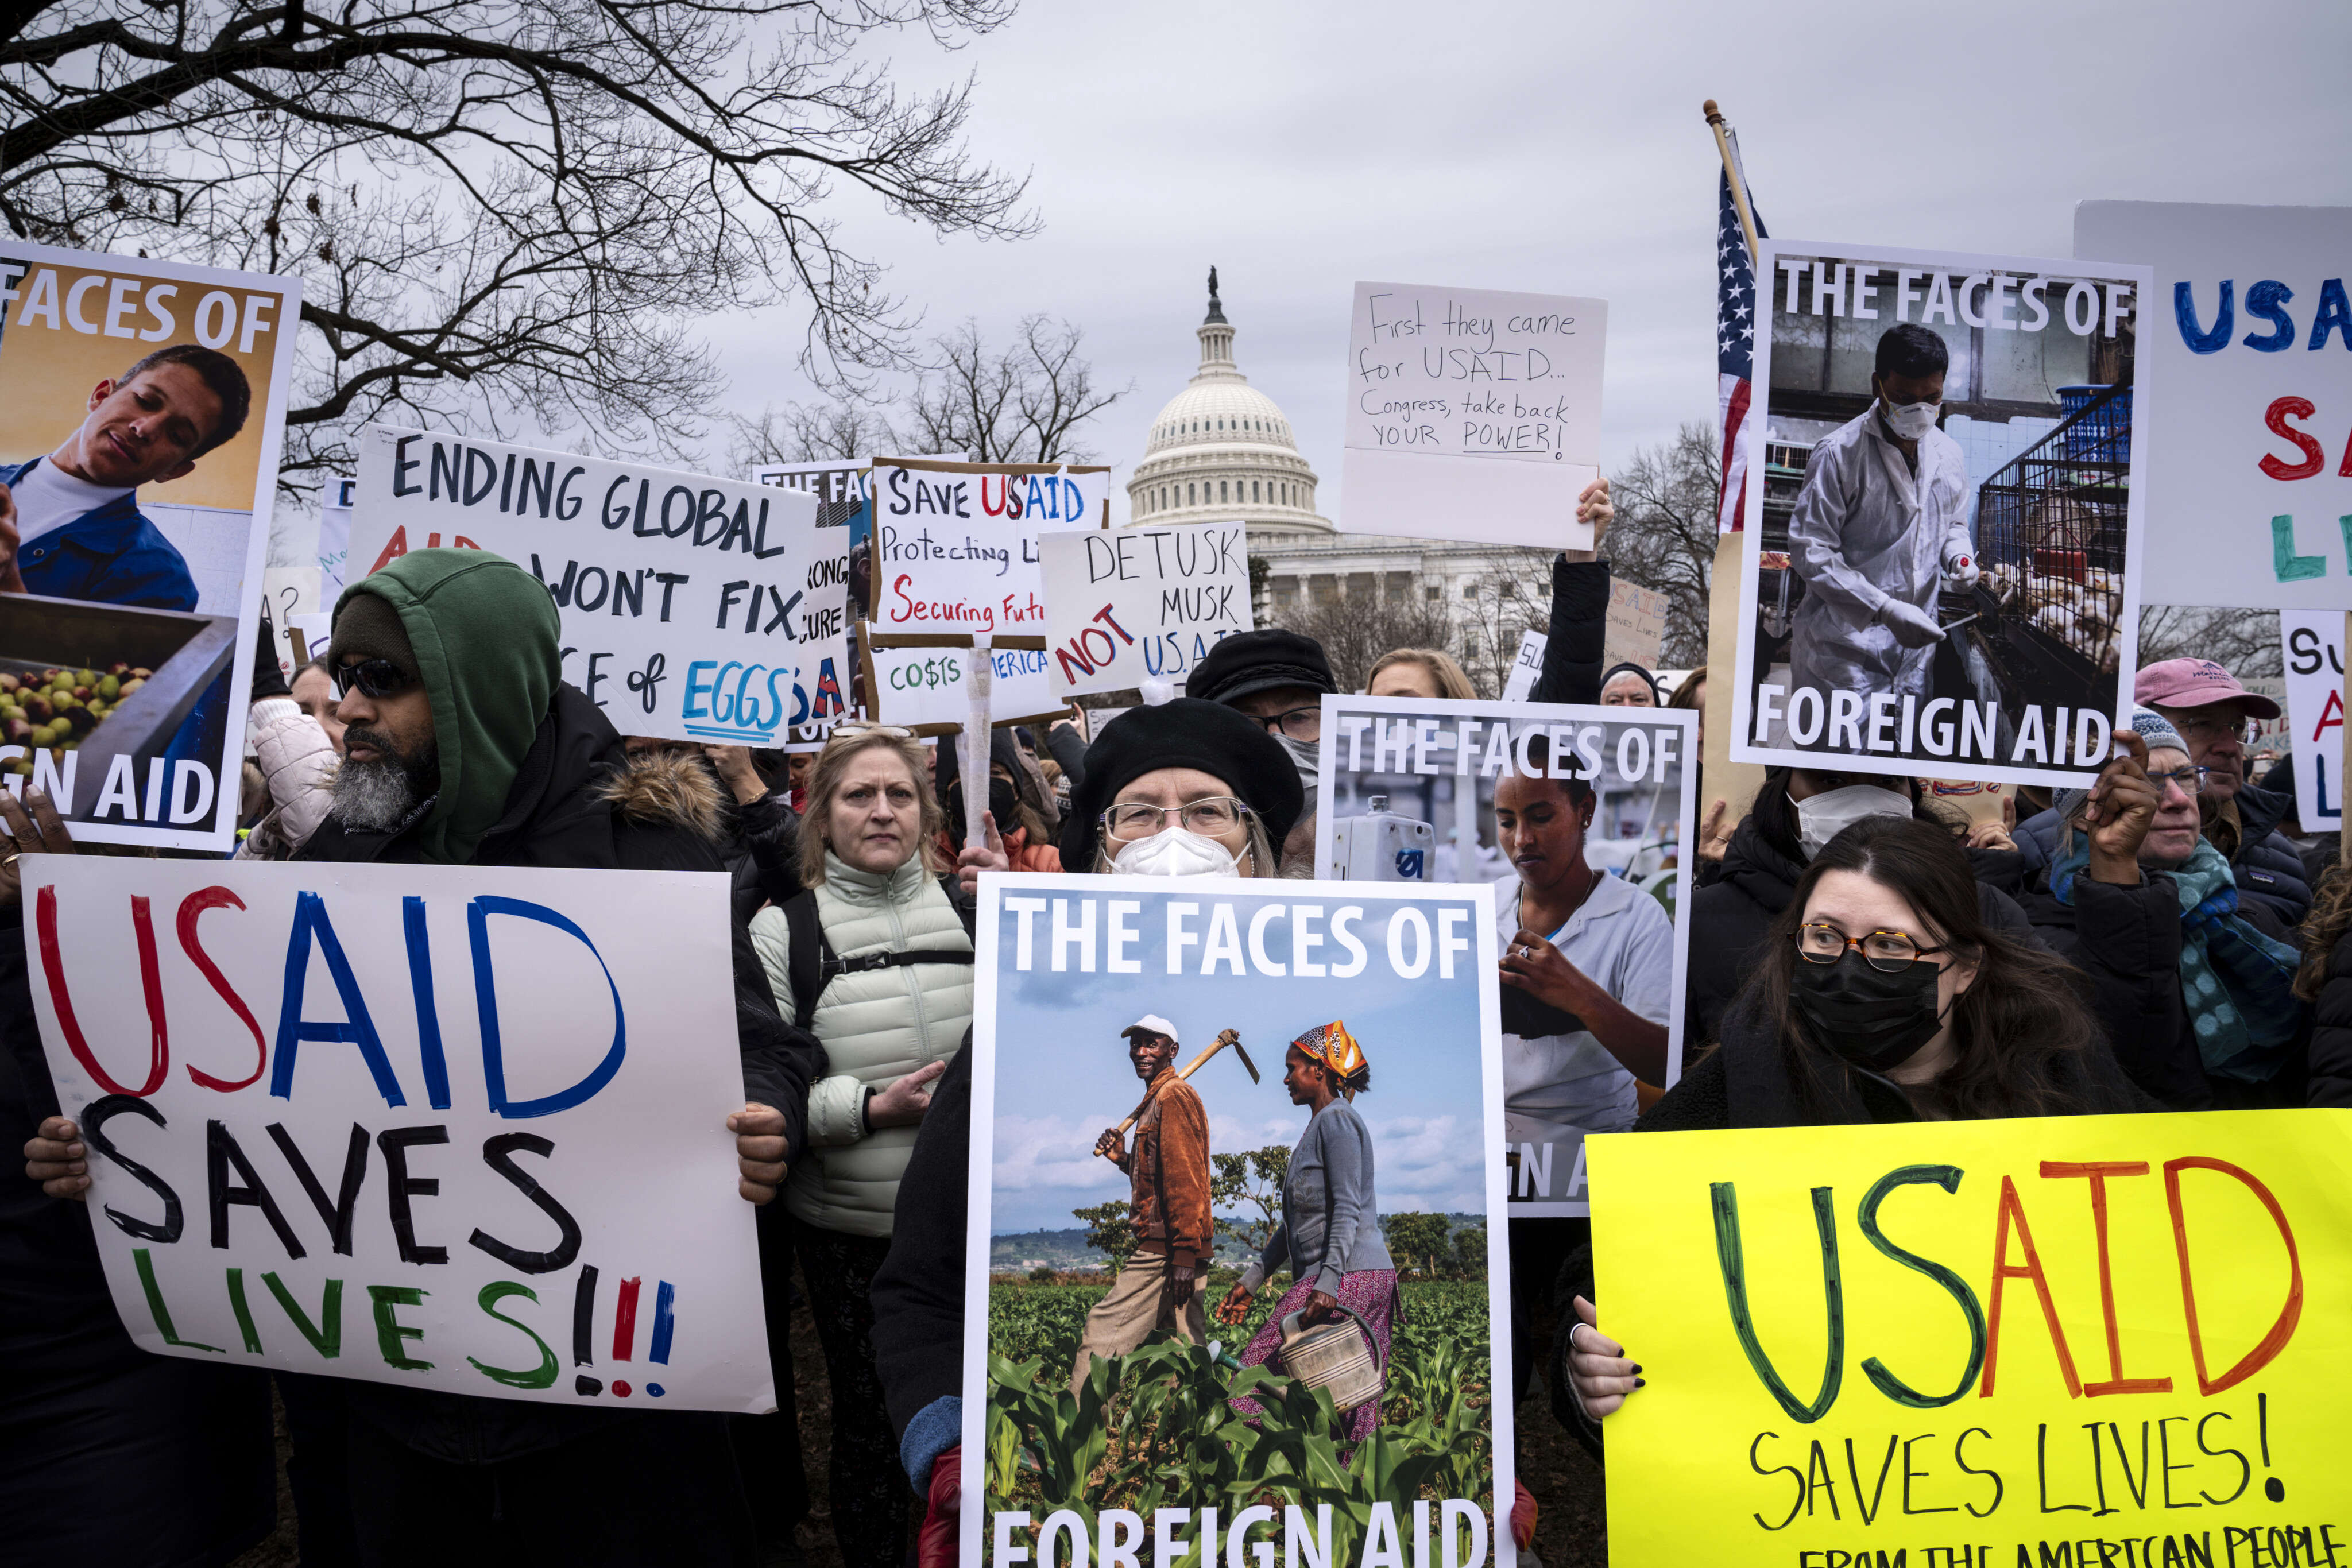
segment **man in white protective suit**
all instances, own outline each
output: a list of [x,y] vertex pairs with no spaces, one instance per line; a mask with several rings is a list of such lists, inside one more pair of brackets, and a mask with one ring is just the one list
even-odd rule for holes
[[1968,527],[1969,480],[1961,448],[1937,426],[1949,354],[1942,340],[1922,325],[1905,323],[1886,330],[1876,346],[1871,407],[1814,446],[1790,527],[1791,561],[1806,590],[1791,623],[1790,690],[1814,687],[1826,698],[1835,691],[1927,695],[1934,646],[1946,637],[1935,612],[1940,578],[1969,587],[1979,575]]

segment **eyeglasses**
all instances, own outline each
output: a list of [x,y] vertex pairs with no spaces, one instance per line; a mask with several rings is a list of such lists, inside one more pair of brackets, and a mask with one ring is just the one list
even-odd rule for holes
[[1293,739],[1302,741],[1319,740],[1320,709],[1318,705],[1291,709],[1276,715],[1245,716],[1259,723],[1270,733],[1277,732]]
[[2260,721],[2244,717],[2193,717],[2179,727],[2184,735],[2202,739],[2232,738],[2242,744],[2252,743],[2260,734]]
[[2194,766],[2164,772],[2150,771],[2147,776],[2161,793],[2168,786],[2178,786],[2184,793],[2193,797],[2200,794],[2212,769],[2202,766]]
[[1163,830],[1171,813],[1176,814],[1184,828],[1206,837],[1217,837],[1234,831],[1249,817],[1249,810],[1242,800],[1228,797],[1211,797],[1173,807],[1163,807],[1138,802],[1116,803],[1097,819],[1114,840],[1131,841],[1157,834]]
[[1875,930],[1859,938],[1848,937],[1840,929],[1825,924],[1814,923],[1801,925],[1796,940],[1801,956],[1814,964],[1827,965],[1838,962],[1849,948],[1859,949],[1869,967],[1885,972],[1899,972],[1923,957],[1948,950],[1943,947],[1921,947],[1908,934],[1893,930]]
[[382,699],[395,695],[416,684],[416,678],[385,658],[370,658],[353,664],[336,667],[332,673],[332,683],[339,697],[347,697],[354,688],[370,698]]
[[898,739],[916,739],[915,732],[910,728],[860,719],[836,721],[829,733],[828,741],[867,735],[877,735]]

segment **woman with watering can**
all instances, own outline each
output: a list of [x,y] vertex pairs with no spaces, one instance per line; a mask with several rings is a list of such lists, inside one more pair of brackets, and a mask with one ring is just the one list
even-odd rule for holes
[[[1278,1269],[1288,1268],[1294,1282],[1240,1358],[1244,1368],[1283,1354],[1282,1370],[1330,1389],[1343,1410],[1346,1440],[1360,1443],[1376,1427],[1398,1294],[1396,1271],[1377,1224],[1373,1149],[1369,1128],[1349,1102],[1369,1088],[1370,1069],[1360,1046],[1339,1020],[1299,1036],[1286,1051],[1284,1083],[1294,1103],[1310,1108],[1308,1127],[1292,1155],[1284,1185],[1284,1217],[1262,1252],[1216,1309],[1219,1322],[1236,1326],[1245,1319],[1255,1291]],[[1245,1415],[1259,1409],[1255,1398],[1233,1401]],[[1311,1353],[1317,1370],[1306,1367]]]

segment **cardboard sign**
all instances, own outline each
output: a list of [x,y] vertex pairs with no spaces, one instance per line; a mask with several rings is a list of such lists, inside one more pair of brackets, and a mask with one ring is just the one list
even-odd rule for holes
[[2352,307],[2344,280],[2352,242],[2352,207],[2299,207],[2091,201],[2076,206],[2075,256],[2153,264],[2153,286],[2137,343],[2138,375],[2150,402],[2139,422],[2147,452],[2147,599],[2155,603],[2344,611],[2352,608],[2351,548],[2336,519],[2352,511],[2352,468],[2343,462],[2352,434]]
[[[1492,894],[1484,888],[1010,873],[982,879],[973,1033],[963,1388],[961,1563],[1512,1563],[1513,1425],[1502,1170],[1487,1155],[1501,1135]],[[1307,1206],[1322,1224],[1326,1192],[1286,1189],[1311,1118],[1276,1082],[1290,1042],[1339,1024],[1370,1070],[1368,1087],[1313,1115],[1330,1145],[1364,1151],[1360,1178],[1329,1193],[1333,1229],[1384,1240],[1394,1273],[1362,1268],[1336,1281],[1339,1304],[1373,1314],[1383,1371],[1372,1376],[1366,1329],[1349,1327],[1273,1363],[1284,1315],[1299,1312],[1321,1273],[1319,1249],[1295,1270],[1290,1242]],[[1152,1335],[1169,1258],[1178,1251],[1232,1264],[1275,1260],[1231,1326],[1178,1313],[1180,1335]],[[1022,1255],[1040,1230],[1067,1229],[1075,1219],[1093,1227],[1108,1250],[1050,1283],[1034,1281]],[[1122,1033],[1138,1023],[1176,1040],[1175,1056],[1146,1092]],[[1159,1204],[1164,1222],[1138,1237],[1137,1197]],[[1120,1163],[1094,1154],[1104,1130],[1117,1128]]]
[[[972,706],[968,671],[976,651],[965,647],[877,647],[861,626],[859,643],[865,661],[865,675],[877,722],[909,728],[925,737],[961,731]],[[1038,649],[991,648],[990,704],[992,726],[1047,724],[1068,716],[1068,705],[1056,701],[1049,687],[1047,654]]]
[[2343,634],[2346,617],[2339,612],[2281,612],[2282,649],[2285,670],[2284,722],[2290,727],[2299,821],[2307,833],[2341,829],[2343,793],[2340,768],[2345,716]]
[[[79,841],[225,852],[234,844],[241,749],[286,410],[294,371],[301,298],[299,279],[31,245],[0,235],[0,481],[14,492],[20,594],[0,600],[0,778],[17,794],[29,783],[49,793]],[[196,429],[226,436],[183,471],[177,447],[117,439],[121,426],[152,410],[183,413]],[[37,466],[114,494],[98,506],[41,482]],[[235,434],[207,428],[224,421],[221,388],[241,385],[250,404]]]
[[[2151,276],[2146,267],[1765,241],[1759,256],[1759,305],[1769,299],[1769,329],[1756,333],[1755,413],[1741,426],[1752,472],[1799,476],[1748,486],[1737,660],[1726,673],[1733,708],[1733,760],[1843,771],[2087,787],[2105,760],[2136,664],[2148,441],[2134,437],[2148,395],[2121,375]],[[1927,423],[1915,438],[1889,425],[1875,376],[1881,355]]]
[[1147,679],[1163,680],[1181,689],[1189,673],[1219,640],[1254,628],[1245,523],[1231,522],[1040,535],[1046,610],[1046,643],[1053,690],[1057,698],[1139,687]]
[[1108,527],[1109,468],[1097,465],[994,465],[893,458],[876,460],[873,476],[875,627],[877,636],[887,642],[969,646],[974,634],[1042,649],[1046,626],[1038,540],[1040,532]]
[[2352,1150],[2345,1112],[2294,1110],[1700,1132],[1595,1139],[1593,1231],[1600,1325],[1648,1368],[1648,1384],[1605,1420],[1610,1563],[1623,1568],[1681,1568],[1689,1563],[2033,1565],[2325,1563],[2352,1545],[2352,1506],[2339,1462],[2352,1434],[2352,1202],[2339,1176]]
[[1327,695],[1322,700],[1316,875],[1347,883],[1494,884],[1498,910],[1497,942],[1507,945],[1520,929],[1520,881],[1505,852],[1499,822],[1546,802],[1549,810],[1574,811],[1573,789],[1592,797],[1591,816],[1579,846],[1584,871],[1561,867],[1559,875],[1601,878],[1561,931],[1546,933],[1566,957],[1625,1007],[1664,1030],[1661,1058],[1637,1073],[1610,1052],[1573,1013],[1515,986],[1502,987],[1505,1102],[1503,1159],[1509,1170],[1512,1215],[1576,1217],[1588,1212],[1584,1135],[1629,1128],[1637,1113],[1636,1079],[1664,1088],[1679,1076],[1688,932],[1681,846],[1693,841],[1698,716],[1686,710]]
[[816,528],[814,499],[789,490],[439,434],[373,425],[363,433],[352,557],[372,572],[408,549],[436,545],[488,549],[526,567],[547,586],[562,616],[564,678],[597,703],[624,734],[764,747],[785,746],[794,727],[825,727],[844,710],[846,678],[846,536]]
[[117,1309],[135,1343],[152,1353],[544,1404],[759,1412],[773,1408],[751,1206],[740,1199],[728,1114],[744,1103],[721,875],[674,873],[127,860],[43,855],[23,862],[26,958],[44,1047],[61,1105],[90,1147],[89,1212]]
[[1666,595],[1617,578],[1612,581],[1603,653],[1603,669],[1623,663],[1633,663],[1654,673],[1658,666],[1667,611]]
[[1343,472],[1349,531],[1561,549],[1591,549],[1591,528],[1576,520],[1577,496],[1598,476],[1607,304],[1598,299],[1360,281],[1356,285],[1349,335]]
[[1527,630],[1522,636],[1517,654],[1501,695],[1502,701],[1517,702],[1526,700],[1540,676],[1543,656],[1548,644],[1548,633]]

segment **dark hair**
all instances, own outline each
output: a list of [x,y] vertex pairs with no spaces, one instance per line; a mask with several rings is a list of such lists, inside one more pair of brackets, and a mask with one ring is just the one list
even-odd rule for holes
[[336,672],[325,656],[320,655],[310,659],[296,673],[297,676],[304,673],[314,671],[332,680]]
[[1903,322],[1883,332],[1876,348],[1874,375],[1880,378],[1895,375],[1914,379],[1946,372],[1949,363],[1949,351],[1942,338],[1923,325]]
[[1696,709],[1699,704],[1699,693],[1703,691],[1706,676],[1706,665],[1701,664],[1687,672],[1677,685],[1665,704],[1666,707],[1680,709]]
[[190,455],[192,461],[226,444],[238,434],[248,416],[252,390],[244,371],[235,360],[216,350],[184,343],[165,346],[139,360],[120,379],[125,384],[145,372],[165,365],[182,365],[193,371],[219,402],[223,410],[215,426]]
[[1558,784],[1571,805],[1580,805],[1592,792],[1590,781],[1581,775],[1582,762],[1570,750],[1565,759],[1573,772],[1567,778],[1554,779],[1549,771],[1551,752],[1549,733],[1538,733],[1528,742],[1527,758],[1536,770],[1532,775],[1518,773],[1514,758],[1513,776],[1534,778]]
[[2075,973],[2054,956],[1986,924],[1969,862],[1950,836],[1933,825],[1905,818],[1872,817],[1852,824],[1826,843],[1799,881],[1790,903],[1772,925],[1759,967],[1738,1005],[1776,1031],[1790,1076],[1801,1104],[1826,1111],[1850,1070],[1825,1042],[1814,1040],[1790,1001],[1799,957],[1796,942],[1811,894],[1823,875],[1841,871],[1864,875],[1904,898],[1929,928],[1921,935],[1979,967],[1975,979],[1952,1005],[1956,1060],[1932,1084],[1913,1090],[1955,1119],[2078,1113],[2123,1106],[2090,1103],[2082,1090],[2096,1055],[2107,1050],[2098,1024],[2078,995]]

